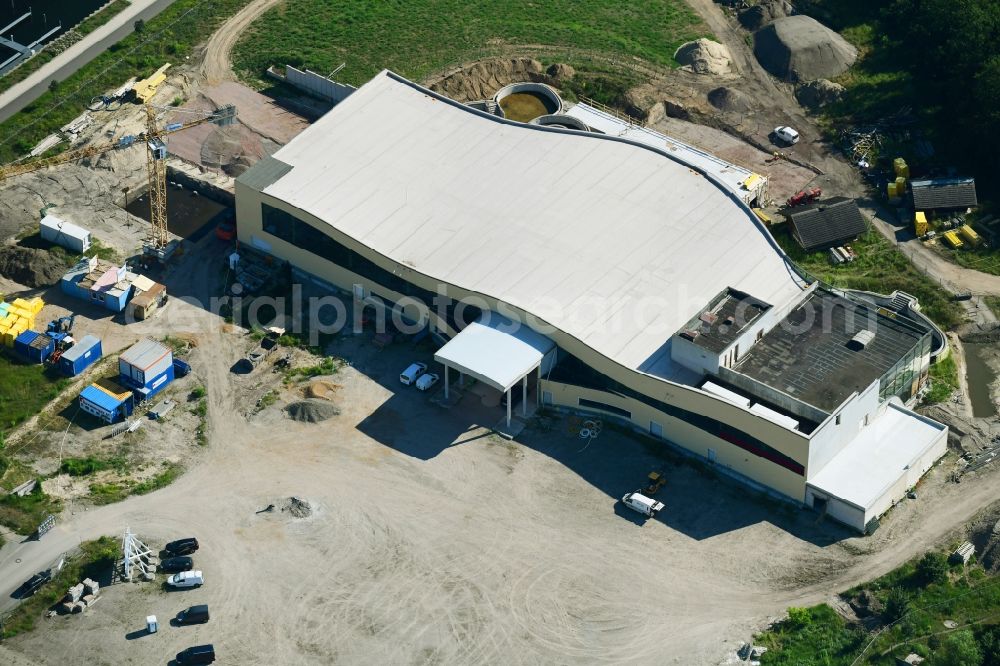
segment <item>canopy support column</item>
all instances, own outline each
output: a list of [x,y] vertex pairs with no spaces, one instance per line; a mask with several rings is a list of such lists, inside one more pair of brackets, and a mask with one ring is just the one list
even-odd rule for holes
[[445,364],[443,364],[444,368],[445,388],[445,400],[449,400],[449,367]]
[[527,373],[522,379],[522,417],[527,417],[527,394],[528,388]]
[[511,421],[511,392],[509,387],[506,392],[506,396],[507,400],[506,403],[506,427],[509,428]]

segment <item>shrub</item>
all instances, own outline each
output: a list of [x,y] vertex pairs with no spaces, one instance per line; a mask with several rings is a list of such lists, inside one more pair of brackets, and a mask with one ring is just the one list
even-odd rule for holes
[[812,616],[808,608],[790,607],[788,610],[788,616],[787,624],[788,628],[795,630],[804,628],[812,623]]
[[894,587],[889,591],[882,614],[882,619],[887,623],[892,623],[897,621],[903,617],[909,610],[910,601],[905,591],[899,587]]
[[947,559],[944,554],[937,552],[928,552],[917,562],[916,572],[918,579],[925,585],[944,582],[947,578],[949,569]]
[[979,666],[983,660],[982,652],[971,630],[965,629],[953,633],[942,640],[940,649],[935,652],[933,662],[936,666]]

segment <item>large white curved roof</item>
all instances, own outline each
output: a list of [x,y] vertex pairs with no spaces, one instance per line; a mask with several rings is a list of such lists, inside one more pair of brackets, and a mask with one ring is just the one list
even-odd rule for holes
[[604,136],[534,127],[500,120],[438,96],[385,70],[273,155],[293,168],[263,192],[309,213],[380,254],[435,279],[493,297],[527,311],[629,368],[648,368],[670,337],[725,287],[733,287],[773,305],[784,304],[801,292],[802,283],[752,213],[716,182],[652,149]]

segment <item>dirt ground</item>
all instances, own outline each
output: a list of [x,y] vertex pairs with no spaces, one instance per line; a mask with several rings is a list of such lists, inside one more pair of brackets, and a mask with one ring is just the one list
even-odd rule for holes
[[[829,523],[816,525],[813,513],[764,498],[628,434],[608,428],[587,446],[562,418],[537,422],[512,443],[483,429],[501,414],[499,409],[466,400],[447,410],[395,377],[411,360],[431,361],[430,352],[401,344],[379,352],[364,336],[337,339],[330,352],[348,361],[330,380],[340,414],[320,424],[293,423],[282,410],[288,402],[301,399],[303,383],[284,384],[267,366],[241,377],[229,370],[253,343],[246,335],[197,306],[177,298],[159,325],[166,330],[182,330],[199,341],[191,358],[196,378],[209,389],[209,447],[195,451],[189,471],[171,486],[152,494],[67,516],[39,542],[10,543],[0,551],[0,571],[10,588],[84,539],[121,532],[127,524],[153,545],[193,533],[203,544],[195,559],[208,581],[200,590],[163,593],[158,583],[113,586],[87,614],[49,619],[40,630],[8,642],[4,648],[42,665],[81,660],[97,663],[160,663],[187,645],[213,641],[223,659],[237,663],[434,662],[570,663],[575,662],[713,664],[788,606],[822,601],[833,591],[879,574],[944,538],[982,507],[995,500],[996,470],[989,468],[956,484],[947,482],[954,456],[932,470],[918,491],[919,499],[897,505],[874,536],[860,539]],[[225,246],[206,237],[168,278],[168,289],[205,301],[218,290]],[[668,507],[658,519],[643,523],[617,501],[655,469],[665,469],[669,481],[659,497]],[[165,621],[187,605],[204,602],[212,606],[212,622],[197,628],[170,628]],[[297,519],[286,512],[255,512],[293,496],[309,501],[312,515]],[[156,636],[139,633],[146,614],[156,614],[164,624]],[[256,414],[258,397],[276,388],[277,401]]]

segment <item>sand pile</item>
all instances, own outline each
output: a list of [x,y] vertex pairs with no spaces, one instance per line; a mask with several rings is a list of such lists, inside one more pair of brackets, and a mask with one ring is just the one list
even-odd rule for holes
[[761,64],[776,77],[792,81],[807,81],[838,76],[847,70],[857,58],[857,50],[841,36],[809,16],[797,15],[778,19],[754,33],[754,52]]
[[332,401],[335,393],[340,387],[336,384],[326,381],[316,381],[309,384],[303,391],[305,397],[320,399],[328,401]]
[[731,72],[731,55],[727,47],[719,43],[702,38],[695,41],[686,43],[680,46],[674,54],[674,58],[681,64],[683,69],[699,74],[718,75],[724,75]]
[[200,150],[201,163],[208,167],[221,168],[230,176],[238,176],[267,154],[260,137],[239,123],[223,127],[217,125],[205,139]]
[[305,518],[311,515],[312,511],[311,505],[305,500],[295,497],[290,497],[281,507],[281,511],[290,513],[294,518]]
[[66,263],[59,257],[44,249],[15,246],[0,247],[0,274],[9,279],[31,288],[54,286],[68,270]]
[[738,18],[741,25],[748,30],[755,31],[776,20],[794,14],[792,4],[786,0],[764,0],[758,4],[741,11]]
[[466,102],[491,99],[499,89],[511,83],[524,81],[545,82],[549,80],[541,63],[531,58],[514,58],[482,61],[459,70],[429,84],[430,89],[445,95],[450,98],[462,102]]
[[314,399],[309,399],[291,403],[286,407],[286,411],[293,420],[301,422],[315,423],[323,421],[339,414],[339,410],[335,406],[324,400]]
[[831,103],[839,101],[843,96],[845,89],[842,85],[832,82],[826,79],[819,79],[799,86],[796,90],[795,94],[798,101],[805,107],[812,109],[817,109]]
[[719,87],[709,92],[707,96],[709,103],[714,107],[725,112],[743,113],[752,110],[754,105],[750,96],[738,90],[725,87]]

